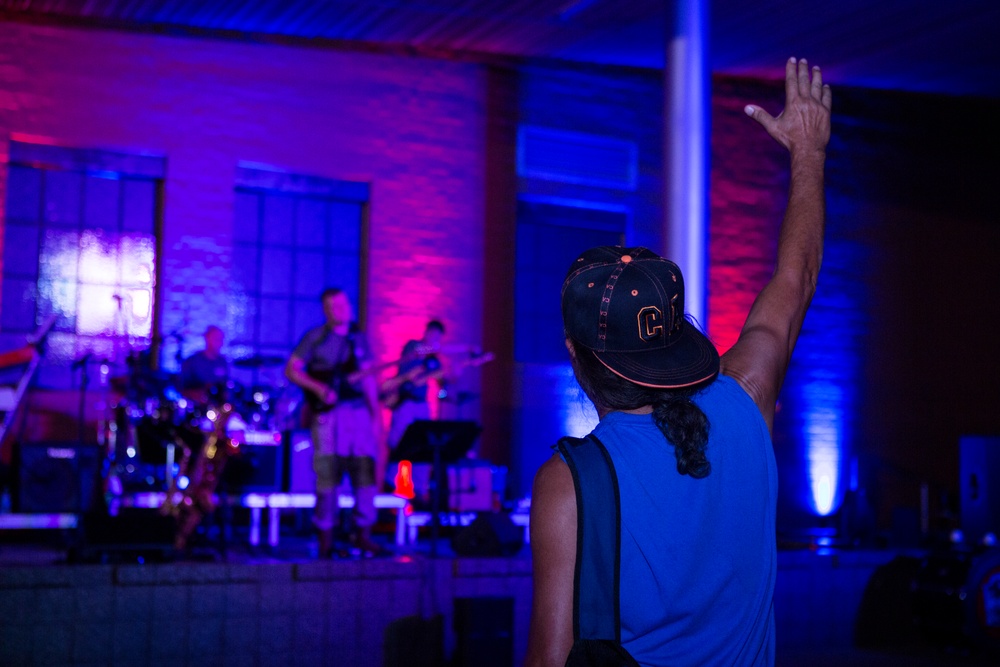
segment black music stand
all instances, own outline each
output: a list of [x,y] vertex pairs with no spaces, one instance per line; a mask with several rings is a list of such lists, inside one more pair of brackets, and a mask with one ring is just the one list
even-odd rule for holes
[[481,426],[473,421],[458,420],[446,421],[417,420],[408,426],[399,443],[390,456],[390,462],[408,460],[412,462],[431,463],[433,467],[433,477],[431,493],[431,556],[436,558],[441,509],[440,498],[444,475],[443,464],[454,462],[465,456],[481,432]]

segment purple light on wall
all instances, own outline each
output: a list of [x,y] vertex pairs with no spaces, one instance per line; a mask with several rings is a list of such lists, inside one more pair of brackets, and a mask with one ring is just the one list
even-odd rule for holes
[[824,381],[815,381],[801,388],[804,409],[803,420],[803,437],[809,487],[811,491],[810,504],[813,511],[820,516],[828,516],[840,506],[843,438],[843,396],[839,387]]

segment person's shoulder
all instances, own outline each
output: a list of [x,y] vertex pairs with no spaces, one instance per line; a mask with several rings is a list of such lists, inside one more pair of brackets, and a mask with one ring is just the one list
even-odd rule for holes
[[695,395],[694,402],[705,401],[746,401],[753,402],[752,398],[738,376],[727,373],[723,369],[713,381],[708,384]]
[[759,421],[765,430],[768,428],[757,402],[750,391],[739,378],[729,374],[723,373],[710,385],[693,400],[702,408],[714,423],[720,421],[736,423],[747,420],[754,422]]
[[535,476],[533,494],[555,495],[560,496],[567,493],[571,493],[575,495],[572,474],[568,465],[559,454],[554,454],[539,467]]

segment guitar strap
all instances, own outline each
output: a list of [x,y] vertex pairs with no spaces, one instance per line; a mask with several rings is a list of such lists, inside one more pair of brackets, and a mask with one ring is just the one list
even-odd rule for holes
[[[363,397],[363,393],[345,381],[348,375],[358,367],[357,342],[357,335],[358,331],[356,323],[352,322],[344,338],[348,351],[346,358],[336,364],[330,371],[320,372],[313,368],[307,368],[307,372],[311,372],[314,377],[326,376],[325,379],[337,393],[340,400],[352,400]],[[318,337],[309,350],[310,361],[309,366],[311,366],[317,349],[335,335],[333,329],[328,325],[324,325],[324,335]]]
[[357,349],[357,336],[358,332],[357,325],[352,321],[349,326],[348,332],[345,338],[348,349],[348,353],[346,358],[343,363],[338,366],[338,373],[336,381],[338,386],[341,400],[351,400],[364,397],[364,394],[346,381],[349,374],[359,368]]

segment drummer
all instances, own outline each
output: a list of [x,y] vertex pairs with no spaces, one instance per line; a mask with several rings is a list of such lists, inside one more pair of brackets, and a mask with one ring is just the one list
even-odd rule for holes
[[229,362],[221,352],[225,336],[221,328],[215,325],[209,325],[204,333],[205,345],[204,349],[190,356],[182,362],[180,376],[181,394],[186,398],[200,405],[219,402],[223,397],[229,376]]

